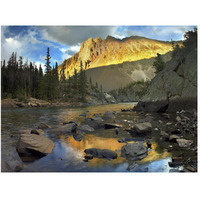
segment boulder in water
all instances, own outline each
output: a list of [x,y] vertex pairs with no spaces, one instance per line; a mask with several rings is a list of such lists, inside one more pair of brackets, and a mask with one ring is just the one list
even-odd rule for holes
[[95,129],[101,128],[102,126],[102,124],[104,120],[100,117],[94,117],[90,118],[86,118],[85,123],[86,124]]
[[50,153],[52,151],[54,144],[51,140],[43,135],[29,134],[22,134],[19,139],[16,149],[20,156],[29,156],[33,155],[37,157],[41,157],[46,155]]
[[143,159],[144,158],[148,155],[148,151],[146,146],[141,142],[137,143],[129,143],[123,146],[121,150],[121,156],[126,158],[128,160],[134,161]]
[[108,120],[116,118],[115,117],[115,115],[110,111],[106,111],[103,117],[104,120]]
[[67,134],[71,133],[76,132],[76,127],[77,127],[75,123],[71,123],[64,125],[57,128],[53,129],[49,131],[48,132],[48,133],[61,134]]
[[117,153],[111,150],[107,149],[106,149],[90,148],[89,149],[85,149],[85,151],[83,151],[87,154],[90,154],[94,157],[102,158],[113,159],[117,158]]
[[88,132],[86,133],[90,132],[93,132],[94,130],[95,129],[86,124],[83,125],[78,127],[77,126],[77,130],[81,131],[82,132]]
[[44,123],[40,123],[40,126],[39,124],[38,129],[45,129],[52,128],[50,126]]

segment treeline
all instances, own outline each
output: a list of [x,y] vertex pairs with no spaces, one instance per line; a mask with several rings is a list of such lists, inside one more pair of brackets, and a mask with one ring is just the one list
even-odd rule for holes
[[64,73],[64,67],[60,72],[60,79],[58,72],[58,64],[55,62],[55,66],[51,67],[49,48],[48,47],[47,52],[45,70],[45,73],[44,73],[40,64],[39,69],[34,63],[26,61],[24,64],[22,57],[17,58],[17,54],[13,52],[6,65],[5,59],[2,63],[1,61],[1,94],[2,98],[17,98],[22,101],[26,100],[26,99],[31,97],[39,99],[54,101],[84,102],[86,102],[86,97],[88,90],[88,83],[85,71],[81,68],[79,75],[75,69],[74,76],[66,79]]
[[142,81],[136,81],[138,82],[133,82],[124,87],[122,87],[118,89],[110,91],[109,94],[111,94],[117,101],[118,102],[124,102],[137,101],[141,99],[146,92],[147,88],[149,84],[149,83],[147,80],[146,82]]

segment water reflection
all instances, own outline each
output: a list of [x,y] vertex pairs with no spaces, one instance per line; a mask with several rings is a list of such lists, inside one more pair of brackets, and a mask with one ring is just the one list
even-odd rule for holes
[[[54,141],[54,147],[51,153],[40,159],[30,163],[24,163],[24,171],[36,171],[40,172],[51,171],[57,172],[78,171],[104,171],[108,172],[121,171],[126,171],[129,164],[127,160],[121,157],[121,147],[126,143],[119,143],[118,140],[123,137],[130,138],[130,133],[120,130],[119,135],[116,135],[113,129],[109,130],[100,129],[92,134],[84,134],[84,138],[79,142],[74,139],[71,134],[67,139],[65,135],[60,135],[50,134],[45,132],[45,135]],[[12,169],[17,165],[21,164],[22,162],[16,151],[16,145],[19,135],[17,130],[26,129],[32,129],[37,127],[41,122],[46,123],[52,126],[52,128],[57,127],[65,121],[76,120],[80,122],[84,122],[84,117],[79,116],[83,113],[87,111],[88,118],[97,113],[103,113],[108,110],[113,111],[119,111],[123,108],[133,108],[133,103],[131,104],[121,104],[98,106],[91,106],[83,108],[54,108],[10,109],[2,110],[1,143],[1,158],[10,164]],[[139,166],[134,171],[168,171],[167,165],[171,155],[159,146],[156,142],[152,141],[152,151],[149,151],[148,156],[142,160],[137,162]],[[95,158],[87,162],[83,162],[84,154],[85,156],[84,150],[88,148],[92,148],[109,149],[115,151],[119,158],[111,160]],[[119,120],[136,120],[140,117],[134,113],[122,113],[121,116],[116,118],[116,123],[121,124]],[[129,127],[128,123],[123,123],[123,128]]]
[[[128,161],[125,158],[121,157],[121,148],[126,144],[124,143],[119,143],[118,140],[120,138],[112,138],[102,137],[90,134],[85,134],[83,140],[79,142],[75,140],[74,139],[72,135],[67,138],[63,135],[60,136],[60,139],[63,140],[77,151],[82,155],[81,157],[83,158],[85,154],[84,151],[85,149],[90,148],[108,149],[116,152],[118,156],[117,159],[109,160],[104,159],[94,158],[91,160],[89,160],[88,165],[94,167],[107,165],[105,164],[114,165],[115,165],[123,163]],[[152,142],[152,148],[153,149],[148,152],[148,156],[140,161],[136,162],[141,165],[142,164],[148,163],[165,158],[170,157],[170,153],[166,152],[168,151],[163,151],[161,154],[154,150],[157,148],[157,144],[154,142]]]

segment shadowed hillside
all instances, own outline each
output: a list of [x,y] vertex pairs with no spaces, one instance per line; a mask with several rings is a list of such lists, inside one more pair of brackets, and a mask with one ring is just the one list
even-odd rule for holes
[[[131,62],[125,62],[121,64],[115,65],[110,65],[110,66],[94,68],[86,70],[86,76],[91,79],[94,85],[97,81],[98,85],[102,85],[103,90],[107,92],[122,87],[124,87],[131,83],[141,81],[150,81],[155,75],[155,69],[153,65],[155,58],[150,58],[152,59],[144,59],[139,61]],[[171,52],[168,52],[168,53],[162,56],[162,57],[165,63],[171,59]]]

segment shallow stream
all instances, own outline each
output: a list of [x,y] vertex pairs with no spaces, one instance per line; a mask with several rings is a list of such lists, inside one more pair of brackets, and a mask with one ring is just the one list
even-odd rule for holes
[[[108,110],[113,111],[118,111],[118,113],[115,122],[122,125],[124,129],[131,126],[132,121],[140,120],[141,116],[133,112],[120,112],[122,108],[125,109],[134,107],[134,103],[117,104],[74,108],[18,108],[2,109],[1,114],[1,160],[7,162],[13,170],[16,165],[24,164],[23,172],[128,172],[129,163],[126,159],[121,157],[121,147],[126,143],[119,143],[118,139],[125,137],[130,138],[130,134],[122,129],[120,129],[118,136],[113,129],[100,129],[90,134],[85,133],[83,139],[79,142],[74,139],[72,135],[59,135],[47,133],[49,131],[45,129],[45,136],[49,137],[54,143],[54,147],[51,153],[33,162],[23,162],[20,158],[16,150],[16,146],[19,136],[19,131],[25,129],[35,129],[42,122],[47,124],[54,128],[61,126],[64,121],[76,120],[83,124],[85,118],[79,115],[87,111],[88,118],[92,116],[96,113],[104,113]],[[142,160],[137,162],[137,167],[132,171],[137,172],[169,172],[170,169],[168,163],[171,159],[171,154],[165,150],[163,150],[155,140],[151,137],[152,149],[148,151],[148,156]],[[85,148],[92,148],[109,149],[115,151],[118,155],[117,159],[110,160],[95,158],[86,162],[83,161]],[[131,142],[138,142],[137,138]]]

